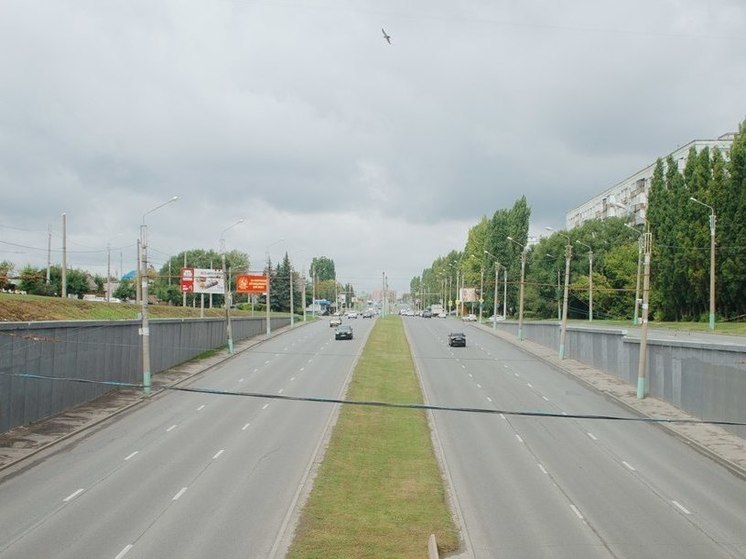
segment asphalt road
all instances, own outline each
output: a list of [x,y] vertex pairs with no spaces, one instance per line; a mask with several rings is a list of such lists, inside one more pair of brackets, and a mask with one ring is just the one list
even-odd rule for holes
[[[439,411],[433,413],[433,422],[464,529],[466,557],[489,558],[697,558],[746,557],[746,482],[652,424],[585,419],[541,418]],[[545,364],[479,328],[451,320],[408,317],[404,320],[429,404],[511,411],[533,411],[630,417],[629,412]],[[449,348],[446,342],[447,332],[458,329],[467,332],[467,348]]]
[[[281,557],[286,548],[294,511],[336,409],[333,405],[197,393],[167,392],[77,438],[58,445],[53,453],[37,457],[21,470],[5,471],[0,479],[0,558],[130,558]],[[232,358],[192,382],[189,387],[258,393],[339,398],[373,321],[360,319],[352,322],[356,339],[336,342],[326,320],[289,331]]]

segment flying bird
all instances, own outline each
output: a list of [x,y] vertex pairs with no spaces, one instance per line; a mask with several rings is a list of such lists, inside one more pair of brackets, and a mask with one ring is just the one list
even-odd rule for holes
[[391,36],[387,34],[385,30],[382,27],[383,38],[389,43],[387,44],[391,44]]

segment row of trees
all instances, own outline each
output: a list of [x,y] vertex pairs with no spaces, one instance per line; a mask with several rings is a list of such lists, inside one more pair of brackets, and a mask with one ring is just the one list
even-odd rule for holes
[[[672,158],[657,162],[649,193],[647,222],[653,237],[650,318],[658,320],[705,320],[709,309],[710,211],[690,198],[712,207],[717,216],[717,263],[716,268],[717,314],[722,318],[732,319],[746,315],[746,279],[742,264],[746,250],[746,130],[743,123],[726,158],[717,150],[691,151],[683,171]],[[524,312],[526,317],[547,318],[557,316],[564,277],[565,256],[569,249],[571,256],[568,316],[585,319],[589,314],[590,257],[593,261],[593,315],[599,318],[629,319],[633,317],[639,273],[641,226],[633,227],[621,217],[587,222],[574,230],[556,232],[526,249]],[[470,229],[465,247],[438,258],[410,283],[411,294],[425,306],[435,303],[455,301],[457,277],[468,287],[476,288],[484,310],[490,314],[493,307],[496,267],[500,274],[497,299],[499,314],[517,315],[522,246],[527,244],[530,209],[522,197],[509,209],[500,209],[490,218],[485,217]],[[507,271],[507,301],[503,301],[503,280]],[[469,306],[469,312],[478,308],[478,304]]]
[[[336,281],[335,261],[325,256],[313,258],[308,276],[302,275],[292,266],[287,252],[279,264],[266,263],[261,271],[270,276],[270,304],[273,311],[290,312],[290,289],[292,280],[293,296],[293,311],[299,313],[310,304],[314,291],[317,299],[335,301],[337,294],[345,294],[349,300],[356,294],[351,284],[344,285]],[[199,294],[182,294],[180,286],[180,273],[182,267],[222,269],[222,255],[214,250],[194,249],[170,257],[160,269],[149,268],[150,294],[160,302],[173,305],[199,306]],[[49,296],[60,296],[62,276],[60,266],[51,266],[48,281],[46,268],[24,267],[18,275],[18,283],[11,281],[15,276],[13,263],[4,260],[0,264],[0,289],[18,289],[30,294]],[[106,277],[90,274],[80,269],[67,269],[66,274],[67,293],[81,298],[87,293],[105,294]],[[229,272],[231,290],[235,292],[235,278],[237,274],[250,272],[250,263],[248,254],[234,250],[225,253],[226,266]],[[125,302],[136,299],[136,285],[134,279],[122,279],[111,295]],[[212,305],[220,307],[224,304],[224,295],[213,294]],[[266,297],[262,295],[254,302],[262,308],[266,308]],[[306,297],[303,301],[303,282],[306,282]]]

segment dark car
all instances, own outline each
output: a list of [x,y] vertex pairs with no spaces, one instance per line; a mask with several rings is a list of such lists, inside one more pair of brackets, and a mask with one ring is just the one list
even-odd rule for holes
[[374,314],[373,311],[368,310],[368,311],[363,312],[362,317],[365,318],[373,318]]
[[424,310],[422,313],[422,317],[425,318],[432,318],[433,315],[431,311],[429,310]]
[[344,339],[353,340],[353,330],[351,326],[343,325],[336,328],[335,333],[335,340],[340,340]]
[[466,337],[464,333],[457,333],[456,332],[448,334],[448,345],[452,347],[466,347]]

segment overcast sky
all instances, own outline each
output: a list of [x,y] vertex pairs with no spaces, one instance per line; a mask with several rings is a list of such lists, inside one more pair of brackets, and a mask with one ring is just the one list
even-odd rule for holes
[[46,266],[48,227],[52,228],[53,262],[61,263],[62,213],[67,213],[68,266],[106,273],[106,244],[112,246],[112,268],[134,269],[135,244],[143,214],[178,194],[179,200],[146,216],[154,265],[184,250],[218,248],[221,232],[241,219],[246,220],[225,233],[226,248],[246,251],[257,270],[269,249],[274,262],[287,251],[296,269],[307,269],[312,256],[333,258],[339,279],[364,292],[380,287],[383,272],[399,292],[437,257],[463,248],[469,227],[525,194],[532,211],[531,232],[564,227],[566,212],[692,139],[712,139],[737,128],[746,116],[746,3],[742,0],[550,0],[500,1],[200,0],[1,0],[0,19],[0,261]]

